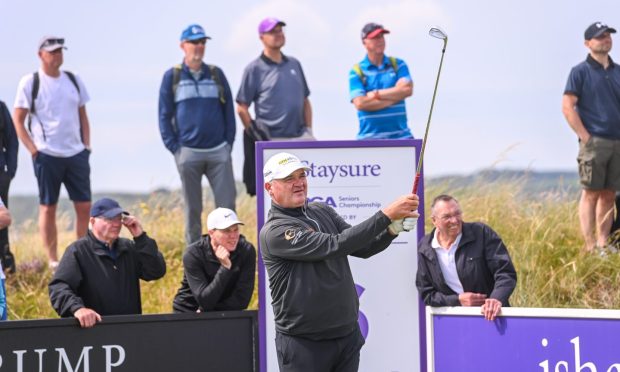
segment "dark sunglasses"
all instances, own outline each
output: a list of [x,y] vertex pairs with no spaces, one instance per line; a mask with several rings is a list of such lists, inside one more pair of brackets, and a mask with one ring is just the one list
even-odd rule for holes
[[42,47],[46,47],[56,45],[64,45],[65,39],[61,38],[57,39],[48,39],[40,46]]
[[196,45],[200,44],[205,45],[207,40],[206,38],[201,38],[203,39],[190,40],[186,41],[192,44]]

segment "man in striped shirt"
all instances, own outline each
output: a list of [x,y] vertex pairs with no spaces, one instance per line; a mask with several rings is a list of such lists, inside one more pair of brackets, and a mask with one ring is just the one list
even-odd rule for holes
[[385,55],[385,43],[384,34],[389,33],[381,24],[369,23],[364,26],[361,35],[363,44],[367,51],[367,56],[353,67],[349,74],[350,98],[357,110],[360,124],[357,139],[402,139],[413,138],[412,134],[407,125],[407,119],[404,99],[413,94],[413,82],[407,66],[403,60]]

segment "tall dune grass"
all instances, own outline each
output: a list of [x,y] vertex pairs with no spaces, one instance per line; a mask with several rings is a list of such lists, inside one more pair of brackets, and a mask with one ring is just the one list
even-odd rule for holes
[[[523,180],[507,180],[462,187],[451,184],[429,182],[426,187],[426,197],[428,201],[440,193],[450,193],[460,200],[466,221],[480,221],[488,224],[498,232],[508,247],[518,273],[518,285],[511,299],[512,306],[530,307],[620,308],[620,291],[617,287],[620,277],[620,255],[599,256],[583,253],[577,214],[577,195],[562,190],[538,195],[529,195],[525,193]],[[163,279],[142,284],[143,313],[170,313],[172,300],[180,284],[183,273],[181,258],[184,249],[182,203],[178,196],[164,198],[154,194],[150,199],[138,205],[126,207],[140,218],[146,231],[156,240],[166,259],[167,273]],[[29,319],[57,317],[49,302],[47,287],[51,274],[47,269],[35,222],[31,221],[12,229],[12,243],[19,265],[17,274],[8,277],[7,286],[10,319]],[[256,247],[256,199],[240,193],[237,203],[239,218],[246,223],[241,231]],[[59,217],[59,246],[61,252],[75,238],[69,229],[71,216]],[[256,290],[249,308],[256,309],[258,305]],[[212,210],[213,205],[207,205],[204,212]],[[427,219],[426,231],[430,231],[431,226]],[[430,216],[427,205],[426,215]]]

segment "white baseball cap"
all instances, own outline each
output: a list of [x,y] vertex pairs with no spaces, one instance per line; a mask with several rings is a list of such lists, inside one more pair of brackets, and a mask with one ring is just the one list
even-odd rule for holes
[[275,179],[284,179],[298,169],[310,170],[310,168],[301,162],[298,157],[289,153],[283,152],[271,156],[265,164],[263,170],[264,182],[270,182]]
[[243,224],[238,218],[236,214],[233,210],[227,208],[223,208],[219,207],[221,208],[217,208],[210,213],[207,218],[207,226],[208,230],[217,229],[225,229],[235,224]]

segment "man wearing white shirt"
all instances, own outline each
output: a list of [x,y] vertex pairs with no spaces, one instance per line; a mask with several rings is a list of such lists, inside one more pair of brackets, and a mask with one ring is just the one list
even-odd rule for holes
[[508,300],[516,285],[517,275],[506,247],[497,233],[483,223],[463,223],[461,207],[456,199],[448,195],[440,195],[434,199],[431,208],[431,219],[435,228],[418,243],[418,269],[416,277],[416,285],[426,305],[433,306],[481,306],[481,311],[487,320],[494,320],[501,310],[501,306],[509,306]]
[[80,78],[69,72],[59,70],[63,62],[64,39],[53,36],[46,36],[40,40],[38,54],[41,61],[41,68],[35,73],[24,76],[18,86],[14,107],[13,119],[18,136],[26,148],[32,155],[35,174],[38,182],[40,206],[39,213],[39,230],[48,256],[50,269],[58,266],[57,245],[56,211],[61,184],[64,184],[76,211],[76,231],[78,239],[86,234],[91,204],[90,173],[89,159],[90,151],[90,128],[85,106],[89,99],[86,89]]

